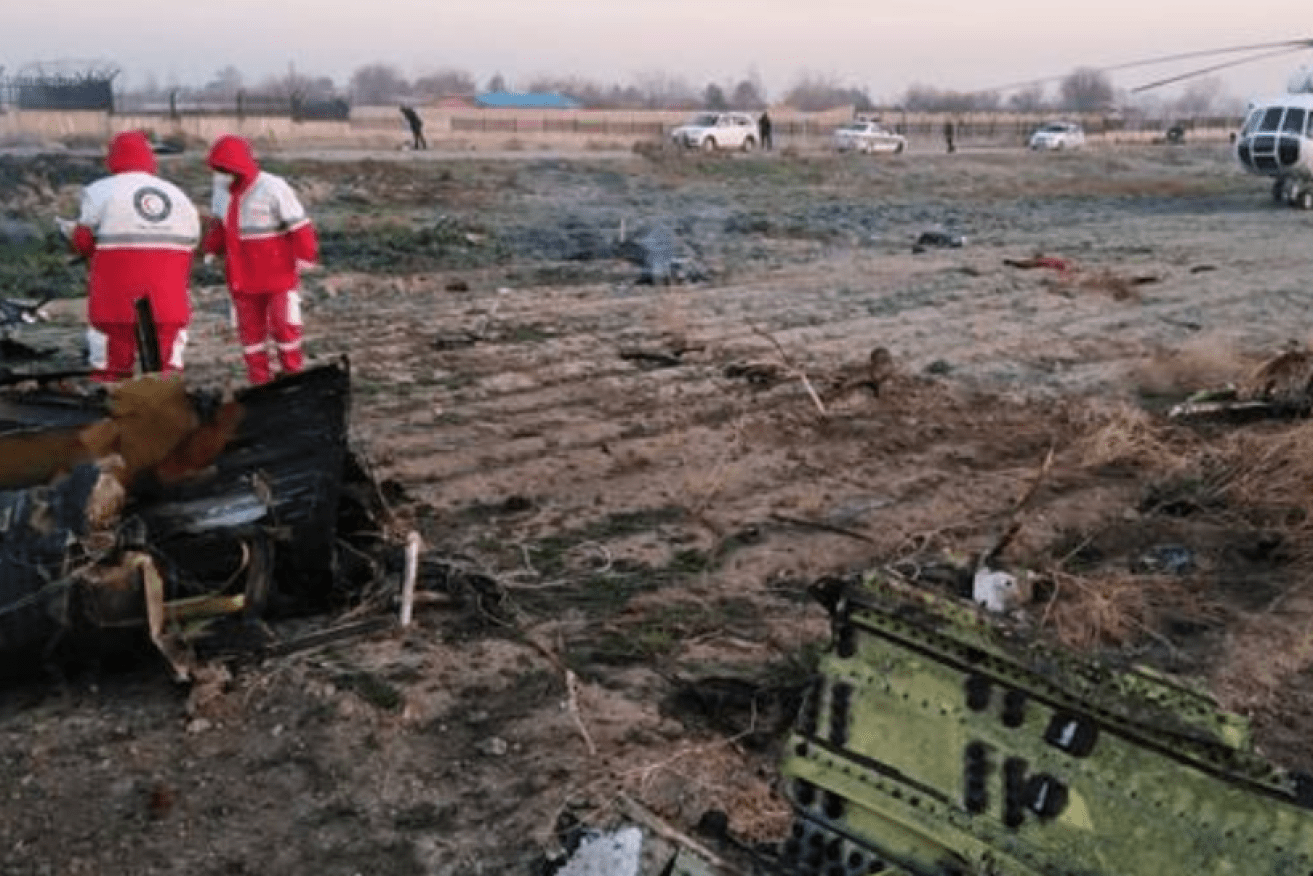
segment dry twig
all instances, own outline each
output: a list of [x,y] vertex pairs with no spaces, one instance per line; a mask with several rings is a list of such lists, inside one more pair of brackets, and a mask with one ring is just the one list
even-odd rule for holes
[[805,372],[793,362],[777,339],[768,333],[756,327],[750,325],[752,332],[766,339],[773,345],[780,357],[783,364],[788,372],[798,377],[817,408],[822,417],[828,417],[828,411]]

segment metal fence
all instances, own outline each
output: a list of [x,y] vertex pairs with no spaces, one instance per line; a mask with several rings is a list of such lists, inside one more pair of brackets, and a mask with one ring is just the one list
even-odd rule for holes
[[459,133],[528,133],[660,136],[669,126],[660,121],[634,119],[596,118],[574,116],[565,118],[557,117],[471,115],[467,116],[453,116],[450,121],[451,131]]
[[163,96],[124,95],[119,97],[115,109],[119,114],[154,115],[172,118],[187,116],[230,116],[256,118],[289,118],[296,121],[348,121],[350,116],[351,105],[345,98],[258,94],[239,92],[229,96],[198,95],[183,91],[175,91]]

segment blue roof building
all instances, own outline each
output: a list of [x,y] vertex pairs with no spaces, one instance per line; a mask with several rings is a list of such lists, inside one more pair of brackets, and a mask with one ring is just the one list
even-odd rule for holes
[[527,93],[491,92],[479,95],[474,98],[475,105],[481,108],[513,109],[577,109],[581,106],[578,101],[570,97],[555,93]]

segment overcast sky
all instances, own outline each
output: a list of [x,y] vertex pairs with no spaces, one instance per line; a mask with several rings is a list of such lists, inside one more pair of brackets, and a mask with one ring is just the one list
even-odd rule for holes
[[[708,82],[729,83],[757,74],[771,97],[779,97],[804,72],[833,78],[840,84],[865,88],[876,102],[896,99],[912,84],[967,91],[1062,75],[1079,66],[1103,67],[1170,54],[1295,39],[1311,35],[1307,0],[1250,0],[1225,6],[1180,0],[1107,0],[1075,3],[1058,0],[571,0],[229,0],[199,3],[158,0],[64,0],[58,3],[7,3],[0,31],[0,62],[11,74],[32,62],[72,59],[107,60],[123,69],[123,84],[134,88],[153,74],[161,84],[200,85],[229,63],[242,70],[249,84],[294,66],[297,72],[328,76],[344,87],[354,69],[371,62],[389,62],[408,78],[450,67],[469,71],[481,85],[497,71],[512,83],[539,75],[576,75],[602,82],[626,84],[656,72],[677,75],[699,90]],[[1294,67],[1313,63],[1313,50],[1212,73],[1234,97],[1281,90]],[[1191,68],[1186,62],[1111,73],[1116,87],[1129,88]],[[1192,65],[1226,61],[1216,57]]]

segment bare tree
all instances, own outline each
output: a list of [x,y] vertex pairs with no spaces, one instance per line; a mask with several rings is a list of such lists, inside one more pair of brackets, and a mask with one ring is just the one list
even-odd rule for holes
[[597,83],[579,76],[540,76],[528,81],[527,90],[533,93],[550,93],[568,96],[589,107],[597,107],[601,105],[604,88]]
[[768,93],[760,73],[755,65],[751,65],[744,78],[735,88],[736,96],[750,102],[743,104],[754,108],[765,108],[769,101]]
[[486,86],[486,91],[492,93],[505,92],[507,89],[506,81],[500,72],[495,72],[490,78]]
[[918,84],[910,87],[904,95],[901,105],[912,111],[935,112],[960,112],[985,111],[996,109],[1001,101],[999,94],[993,91],[977,92],[961,92],[941,89],[923,84]]
[[1042,83],[1035,83],[1020,88],[1008,97],[1006,106],[1017,112],[1036,112],[1045,108],[1046,104],[1044,87]]
[[718,111],[728,109],[728,104],[724,92],[720,86],[714,83],[708,83],[703,92],[703,105],[705,109]]
[[206,97],[230,99],[243,89],[244,83],[244,77],[240,70],[232,65],[227,65],[215,72],[212,78],[200,89],[200,93]]
[[796,109],[804,111],[822,111],[850,105],[861,112],[872,108],[872,103],[864,90],[840,85],[833,76],[807,73],[800,76],[785,95],[784,103]]
[[657,109],[693,109],[698,107],[699,101],[692,87],[683,79],[661,71],[649,71],[635,75],[633,87],[640,96],[640,108]]
[[415,95],[427,98],[438,98],[448,96],[473,94],[478,90],[473,76],[466,71],[453,68],[446,68],[418,77],[415,81],[413,91]]
[[375,105],[391,104],[412,94],[410,83],[391,65],[375,62],[356,69],[350,79],[349,88],[353,101],[358,104]]
[[144,83],[136,89],[137,96],[148,99],[156,99],[165,96],[165,91],[161,86],[155,72],[151,72],[146,75]]
[[737,84],[733,90],[732,103],[740,109],[762,109],[766,104],[763,90],[758,82],[751,79],[744,79]]
[[336,88],[331,77],[306,74],[299,72],[293,67],[289,67],[288,72],[281,75],[265,77],[253,91],[257,94],[281,98],[294,98],[299,100],[317,99],[336,95]]
[[1105,109],[1113,104],[1114,89],[1106,73],[1095,68],[1084,67],[1075,70],[1061,81],[1060,86],[1062,104],[1065,109],[1080,112],[1087,112]]
[[1209,114],[1223,96],[1223,86],[1220,79],[1213,77],[1192,81],[1171,105],[1176,113],[1185,116],[1200,116]]

